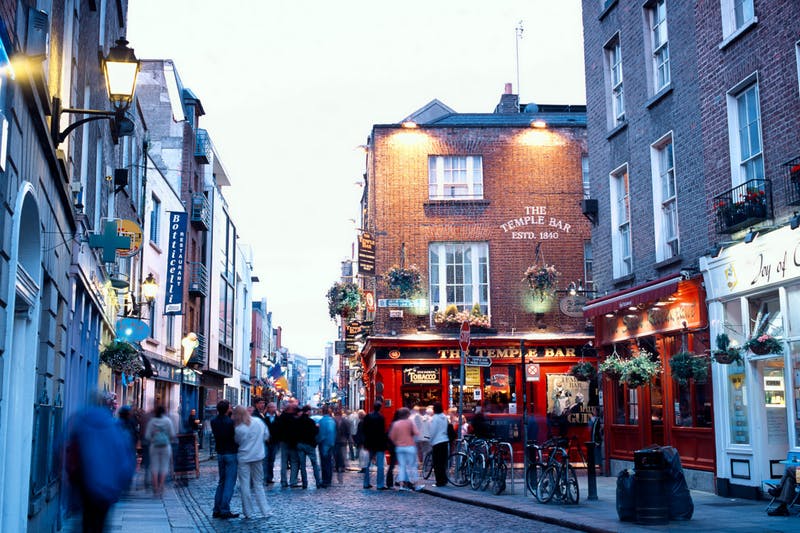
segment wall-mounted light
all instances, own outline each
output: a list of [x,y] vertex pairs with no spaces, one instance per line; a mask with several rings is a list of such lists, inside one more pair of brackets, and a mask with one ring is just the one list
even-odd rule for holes
[[406,120],[400,125],[404,128],[409,129],[414,129],[418,128],[418,124],[414,121],[409,119],[410,120]]
[[547,124],[545,120],[541,119],[536,119],[532,121],[531,120],[530,127],[538,129],[542,129],[547,128]]
[[758,236],[758,232],[750,231],[745,235],[744,239],[744,243],[748,244],[753,242],[756,238]]
[[145,299],[148,304],[152,303],[157,295],[159,286],[152,273],[149,273],[146,279],[141,284],[142,295]]
[[797,229],[800,225],[800,215],[796,212],[795,212],[789,221],[791,230]]

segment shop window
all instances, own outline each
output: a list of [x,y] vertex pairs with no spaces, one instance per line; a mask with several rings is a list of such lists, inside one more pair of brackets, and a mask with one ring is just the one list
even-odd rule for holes
[[794,416],[795,438],[794,447],[800,447],[800,342],[790,342],[791,356],[791,373],[790,377],[792,381],[792,395],[794,403]]
[[619,382],[613,383],[614,407],[615,411],[614,420],[614,424],[633,425],[638,425],[639,421],[639,398],[638,389],[634,388],[630,388]]
[[708,428],[712,427],[712,400],[711,387],[709,383],[702,384],[693,382],[685,384],[678,384],[676,380],[675,385],[675,399],[674,404],[675,426],[688,427]]
[[800,286],[797,285],[787,288],[786,292],[787,296],[787,310],[786,317],[787,319],[788,335],[792,337],[796,337],[800,336]]
[[745,379],[745,370],[742,362],[737,362],[727,366],[727,378],[729,412],[730,440],[732,444],[749,444],[749,418],[747,406]]
[[[476,406],[481,406],[485,414],[517,414],[516,393],[516,378],[514,366],[494,365],[488,368],[470,367],[465,367],[465,388],[463,408],[465,413],[473,412]],[[456,408],[459,404],[459,368],[450,368],[450,388],[451,406]]]
[[783,336],[784,329],[781,310],[777,290],[763,295],[750,298],[748,302],[749,310],[749,326],[750,338],[764,335],[768,335],[779,338]]

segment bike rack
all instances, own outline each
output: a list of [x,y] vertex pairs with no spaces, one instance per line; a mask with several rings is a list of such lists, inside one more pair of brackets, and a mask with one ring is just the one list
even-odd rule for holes
[[[510,483],[507,483],[507,487],[509,484],[511,487],[511,494],[515,494],[514,483],[514,463],[513,448],[510,442],[499,442],[498,445],[499,446],[507,447],[509,453],[510,461],[509,459],[510,467]],[[523,483],[524,485],[524,478]]]

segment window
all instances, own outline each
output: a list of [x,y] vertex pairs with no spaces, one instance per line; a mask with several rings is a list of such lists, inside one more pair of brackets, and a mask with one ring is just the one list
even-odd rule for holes
[[618,35],[606,45],[605,49],[611,100],[611,125],[616,126],[625,121],[622,62],[620,41]]
[[798,86],[800,90],[800,41],[798,41],[795,45],[796,59],[798,74]]
[[429,199],[483,199],[482,156],[429,156]]
[[613,388],[614,410],[614,424],[631,425],[638,425],[639,421],[639,406],[638,389],[634,388],[629,388],[621,382],[614,382],[612,386]]
[[753,0],[721,0],[721,9],[723,33],[723,37],[727,37],[736,32],[743,29],[751,23],[756,21],[754,10],[754,4]]
[[593,273],[593,250],[591,240],[588,241],[584,241],[584,289],[587,291],[595,291]]
[[489,315],[489,298],[488,245],[484,243],[432,243],[429,248],[430,282],[431,305],[443,311],[451,304],[457,305],[459,311],[469,311],[476,302],[480,305],[482,313]]
[[613,274],[615,278],[625,276],[632,273],[632,249],[631,240],[629,183],[627,165],[624,165],[610,174],[612,240]]
[[731,156],[732,180],[734,185],[740,185],[751,180],[764,178],[764,169],[761,134],[761,124],[759,106],[759,91],[757,82],[752,82],[739,89],[738,87],[728,93],[729,137]]
[[653,184],[654,222],[656,244],[656,261],[663,261],[679,255],[678,221],[672,135],[668,134],[651,146],[651,160]]
[[166,346],[171,348],[175,347],[174,338],[175,340],[175,315],[170,314],[166,316]]
[[587,153],[581,156],[581,171],[582,175],[583,195],[584,199],[587,199],[591,198],[591,193],[589,171],[589,162]]
[[151,197],[152,201],[152,208],[150,214],[150,241],[158,246],[159,243],[159,236],[161,228],[160,219],[161,221],[161,201],[154,195]]
[[666,0],[658,0],[648,9],[651,37],[651,49],[653,64],[653,70],[654,92],[658,92],[670,83],[670,61],[666,12]]

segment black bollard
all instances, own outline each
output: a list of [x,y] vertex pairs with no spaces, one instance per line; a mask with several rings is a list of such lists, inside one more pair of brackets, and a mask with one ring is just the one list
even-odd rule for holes
[[595,461],[595,442],[589,441],[585,443],[587,451],[587,464],[588,500],[598,500],[597,493],[596,468]]

